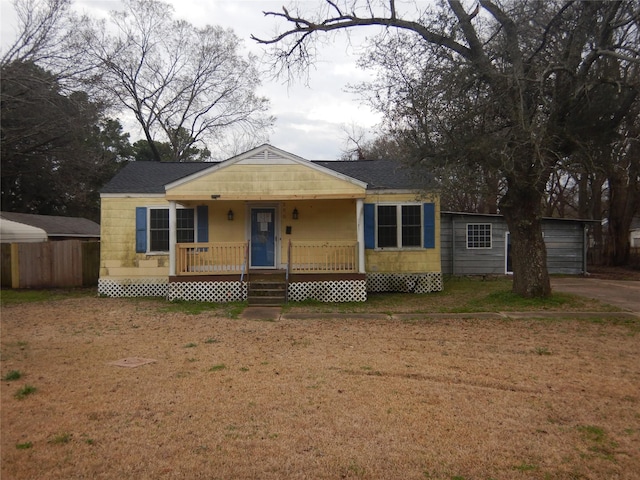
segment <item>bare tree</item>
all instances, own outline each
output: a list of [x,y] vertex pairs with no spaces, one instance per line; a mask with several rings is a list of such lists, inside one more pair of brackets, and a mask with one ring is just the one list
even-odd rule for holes
[[[100,85],[124,107],[133,113],[152,149],[154,140],[166,139],[172,147],[174,160],[181,161],[192,145],[221,142],[225,135],[239,131],[260,135],[270,128],[274,119],[266,114],[269,104],[267,99],[257,96],[255,92],[261,81],[252,56],[242,57],[240,41],[231,30],[210,26],[199,29],[187,22],[173,19],[173,10],[170,5],[154,0],[125,0],[125,11],[113,11],[109,22],[102,25],[88,41],[92,54],[103,69]],[[158,152],[153,153],[160,160]]]
[[[478,150],[487,166],[504,178],[505,190],[499,205],[511,232],[514,276],[513,291],[525,297],[545,297],[551,292],[541,225],[543,197],[550,176],[561,160],[577,148],[586,132],[570,121],[582,106],[593,104],[592,94],[594,87],[609,82],[601,67],[607,59],[614,58],[627,64],[640,60],[638,36],[638,8],[633,1],[608,2],[538,1],[521,2],[481,0],[472,4],[454,0],[421,10],[415,5],[415,17],[406,17],[394,0],[340,1],[326,0],[316,13],[305,14],[294,8],[265,12],[266,16],[285,22],[285,30],[271,38],[254,40],[273,47],[276,66],[288,72],[305,69],[314,61],[313,40],[320,34],[370,26],[384,27],[383,35],[389,35],[391,30],[408,33],[421,47],[421,55],[432,57],[443,67],[456,72],[460,80],[443,89],[442,95],[462,95],[469,110],[455,109],[448,131],[461,139],[459,143],[441,136],[422,136],[437,147],[442,139],[459,152],[475,147],[477,141],[484,140]],[[633,98],[638,94],[638,81],[628,81],[619,85],[621,95]],[[592,123],[619,121],[627,114],[623,102],[610,118],[591,117]],[[431,151],[434,159],[443,149],[435,148]]]
[[15,40],[2,54],[0,65],[4,66],[14,63],[29,63],[36,64],[54,74],[61,88],[68,92],[82,88],[86,91],[90,83],[86,80],[92,76],[95,65],[88,63],[82,33],[89,22],[87,17],[77,15],[71,10],[72,0],[13,0],[13,5],[17,19]]

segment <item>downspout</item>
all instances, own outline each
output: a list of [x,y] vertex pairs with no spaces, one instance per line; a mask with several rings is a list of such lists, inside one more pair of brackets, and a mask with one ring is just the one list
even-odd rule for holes
[[364,199],[357,199],[356,210],[357,232],[358,263],[358,273],[365,273],[365,250],[364,227]]
[[177,218],[176,209],[176,201],[172,200],[169,203],[169,276],[176,276],[176,254],[177,232],[176,227],[177,223],[176,218]]

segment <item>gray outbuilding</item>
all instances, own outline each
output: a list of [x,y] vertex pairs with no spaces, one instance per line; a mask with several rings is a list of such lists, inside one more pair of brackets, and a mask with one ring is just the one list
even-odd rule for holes
[[[441,251],[442,273],[450,275],[502,275],[511,273],[510,236],[506,222],[502,215],[452,212],[441,212]],[[585,274],[587,270],[587,228],[594,221],[586,220],[544,218],[542,224],[544,239],[547,250],[547,266],[550,274]]]

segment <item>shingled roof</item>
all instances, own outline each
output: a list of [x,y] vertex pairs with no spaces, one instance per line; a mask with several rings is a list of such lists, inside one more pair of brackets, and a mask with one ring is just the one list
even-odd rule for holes
[[408,168],[397,161],[389,160],[362,160],[360,161],[313,161],[312,163],[316,164],[367,183],[367,190],[382,189],[412,189],[417,188],[414,180]]
[[100,193],[135,193],[142,194],[165,193],[165,185],[215,165],[215,163],[207,162],[186,162],[182,163],[166,162],[134,161],[129,163],[113,177],[111,181],[104,186]]
[[[192,163],[157,162],[138,162],[130,162],[102,189],[100,193],[119,193],[160,194],[165,193],[165,185],[173,182],[216,165],[216,162]],[[321,166],[366,183],[368,190],[387,189],[416,189],[416,184],[408,169],[397,162],[389,160],[366,160],[362,161],[312,161],[311,163]]]
[[48,237],[69,237],[100,238],[100,225],[88,219],[80,217],[70,217],[7,212],[0,212],[0,218],[19,223],[39,228],[45,231]]

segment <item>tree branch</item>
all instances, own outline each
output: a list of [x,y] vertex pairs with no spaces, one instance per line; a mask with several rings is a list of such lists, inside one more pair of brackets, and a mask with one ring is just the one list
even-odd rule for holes
[[452,37],[436,33],[420,23],[406,20],[397,17],[394,1],[390,3],[391,10],[390,17],[375,16],[365,17],[358,16],[354,13],[346,14],[331,0],[325,0],[331,9],[335,11],[335,16],[328,17],[320,22],[315,22],[310,19],[290,14],[285,8],[282,12],[268,11],[262,12],[267,17],[273,17],[285,20],[294,27],[269,39],[259,37],[251,35],[252,39],[260,44],[267,45],[274,45],[291,38],[293,45],[286,49],[286,53],[280,56],[289,59],[296,50],[304,47],[305,42],[308,42],[314,32],[330,32],[364,26],[376,26],[391,27],[414,32],[430,43],[442,46],[455,52],[467,59],[471,59],[472,54],[469,48],[455,41]]

